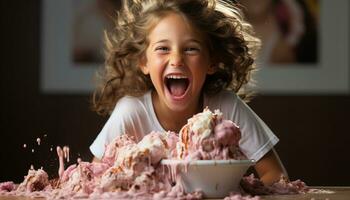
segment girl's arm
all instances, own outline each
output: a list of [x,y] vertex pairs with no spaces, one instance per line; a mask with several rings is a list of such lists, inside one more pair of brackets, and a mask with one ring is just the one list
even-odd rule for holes
[[266,185],[270,185],[279,180],[282,173],[283,174],[287,177],[287,175],[282,164],[273,149],[266,154],[256,163],[255,168],[255,169],[259,176],[261,181]]

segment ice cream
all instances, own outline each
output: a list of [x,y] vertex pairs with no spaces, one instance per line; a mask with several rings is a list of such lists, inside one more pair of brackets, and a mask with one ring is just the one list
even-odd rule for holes
[[231,121],[222,118],[222,114],[218,109],[213,113],[206,107],[203,112],[195,115],[189,119],[187,124],[180,130],[179,137],[179,141],[177,145],[177,153],[179,159],[192,160],[209,160],[246,159],[245,155],[240,150],[238,144],[241,137],[241,133],[238,126]]
[[65,191],[76,192],[80,191],[88,194],[93,192],[94,188],[99,185],[97,184],[100,182],[101,176],[109,167],[107,164],[103,163],[98,163],[80,162],[79,164],[75,164],[68,167],[64,172],[62,176],[59,181],[59,187],[65,190]]
[[[51,199],[68,199],[73,198],[96,199],[127,199],[131,198],[144,199],[202,199],[202,191],[196,191],[190,194],[185,193],[179,176],[168,174],[172,171],[159,164],[162,159],[206,160],[247,159],[238,147],[241,134],[239,127],[231,121],[223,119],[221,112],[217,110],[213,112],[206,108],[203,112],[193,116],[181,130],[178,137],[175,132],[152,132],[148,134],[138,143],[131,137],[126,134],[122,134],[105,147],[105,151],[100,163],[79,161],[75,164],[68,166],[65,170],[64,163],[64,158],[69,159],[69,148],[57,148],[60,165],[57,179],[49,180],[46,172],[42,169],[30,169],[23,182],[17,186],[12,182],[0,183],[0,195],[24,195],[41,196]],[[282,181],[269,188],[265,187],[262,183],[252,177],[247,177],[243,181],[246,190],[252,194],[271,194],[280,192],[289,193],[307,190],[305,185],[301,182],[294,182]],[[232,194],[227,199],[258,199],[258,197],[242,196],[238,194]]]
[[11,181],[7,181],[7,182],[0,183],[0,192],[9,192],[14,190],[15,188],[16,190],[16,186],[15,183]]
[[265,186],[260,179],[256,178],[252,173],[250,176],[247,176],[242,179],[242,181],[241,185],[244,190],[250,194],[259,195],[281,194],[299,194],[306,193],[310,191],[310,189],[303,181],[299,180],[293,181],[289,181],[285,176],[281,175],[280,180],[270,186]]
[[27,192],[31,192],[38,191],[47,190],[51,189],[51,185],[49,183],[48,175],[44,170],[40,169],[37,170],[31,169],[28,171],[28,175],[26,176],[25,177],[24,181],[18,186],[17,191]]

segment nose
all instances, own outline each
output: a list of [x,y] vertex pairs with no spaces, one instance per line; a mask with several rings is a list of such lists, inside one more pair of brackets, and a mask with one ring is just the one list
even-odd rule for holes
[[182,53],[178,51],[174,51],[171,55],[170,60],[170,66],[176,67],[180,67],[184,65],[184,62]]

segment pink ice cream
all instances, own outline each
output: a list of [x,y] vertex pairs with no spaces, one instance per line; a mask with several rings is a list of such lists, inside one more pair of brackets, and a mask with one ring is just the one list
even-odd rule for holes
[[222,119],[222,113],[217,110],[213,113],[207,107],[202,113],[198,113],[188,120],[188,122],[180,131],[179,136],[180,140],[177,146],[177,150],[178,158],[188,160],[209,160],[246,159],[246,158],[239,148],[238,143],[241,137],[241,133],[238,126],[231,121]]
[[16,187],[15,183],[11,181],[7,181],[7,182],[0,183],[0,192],[9,192],[16,189]]
[[241,185],[244,190],[250,194],[258,195],[285,194],[283,195],[290,194],[301,194],[306,193],[310,191],[309,187],[302,181],[300,180],[293,181],[289,181],[285,176],[281,175],[280,180],[270,186],[265,186],[261,180],[257,178],[252,174],[251,175],[243,178],[242,180],[242,184]]
[[[134,139],[125,134],[120,136],[107,145],[101,163],[79,162],[64,169],[64,158],[68,158],[67,151],[57,146],[57,153],[59,157],[60,164],[59,171],[59,179],[49,182],[47,174],[42,170],[30,170],[25,180],[21,183],[16,191],[50,191],[50,193],[43,193],[42,196],[65,199],[70,198],[102,198],[106,199],[119,198],[136,198],[144,197],[147,199],[161,199],[166,198],[175,199],[192,198],[197,199],[203,197],[200,191],[189,194],[185,194],[180,180],[176,180],[176,185],[168,176],[168,172],[164,167],[159,164],[162,159],[174,159],[180,157],[187,159],[223,159],[240,158],[244,155],[235,153],[239,151],[238,144],[240,137],[240,133],[239,129],[233,122],[222,119],[222,114],[217,110],[214,114],[206,108],[203,113],[199,113],[189,120],[187,125],[183,127],[180,133],[180,139],[175,132],[152,132],[145,136],[140,142],[136,143]],[[10,186],[12,185],[4,183],[2,187],[8,190],[16,190]]]
[[100,186],[103,191],[114,191],[120,189],[127,190],[131,189],[138,190],[153,188],[152,189],[156,190],[165,189],[153,180],[157,178],[155,172],[155,168],[162,158],[166,158],[170,155],[172,151],[171,147],[174,146],[174,141],[167,138],[172,138],[172,133],[151,132],[151,133],[145,136],[139,143],[131,142],[129,138],[125,138],[127,145],[123,145],[120,140],[114,142],[119,145],[114,145],[117,149],[108,151],[112,152],[116,152],[114,164],[102,175]]
[[26,192],[31,192],[38,191],[47,190],[51,189],[51,185],[49,183],[48,175],[44,170],[40,169],[37,170],[31,169],[28,171],[28,175],[26,176],[25,177],[24,181],[18,186],[17,191]]
[[75,164],[70,166],[64,171],[63,175],[60,180],[60,187],[62,190],[63,188],[65,192],[78,192],[78,191],[89,194],[93,192],[96,187],[97,187],[99,182],[100,182],[101,176],[109,167],[107,164],[103,163],[98,163],[80,162],[79,164]]
[[[152,132],[145,136],[140,142],[136,143],[134,139],[125,134],[121,135],[106,146],[101,163],[79,162],[64,169],[64,157],[68,158],[67,151],[58,147],[57,151],[60,163],[59,178],[49,181],[47,173],[41,169],[37,170],[31,169],[25,179],[18,187],[12,182],[0,183],[0,195],[18,195],[46,197],[50,199],[69,199],[73,198],[98,199],[202,199],[202,192],[198,191],[186,195],[179,176],[169,174],[170,170],[159,164],[162,159],[206,160],[239,159],[247,159],[239,148],[239,141],[242,136],[238,126],[231,121],[222,119],[222,113],[217,110],[213,113],[207,108],[201,113],[193,116],[181,130],[178,137],[176,133],[170,132]],[[262,183],[252,177],[247,177],[243,181],[246,190],[252,194],[290,193],[307,190],[305,185],[301,182],[290,182],[283,180],[270,187],[264,187]],[[255,200],[260,198],[233,194],[226,199],[247,199]]]

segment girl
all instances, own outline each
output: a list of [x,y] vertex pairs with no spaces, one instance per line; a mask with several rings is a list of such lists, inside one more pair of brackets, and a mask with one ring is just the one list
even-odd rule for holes
[[123,2],[123,8],[118,14],[115,31],[106,35],[106,65],[101,77],[101,87],[94,94],[93,101],[95,110],[102,114],[111,114],[109,119],[93,143],[90,147],[96,161],[102,158],[105,145],[112,141],[117,135],[125,133],[132,135],[138,142],[146,134],[152,131],[164,131],[169,130],[177,132],[186,124],[188,118],[208,107],[212,110],[219,109],[223,112],[223,118],[232,120],[240,126],[242,134],[240,142],[240,147],[247,157],[257,161],[255,168],[262,181],[267,185],[279,179],[283,168],[272,148],[279,140],[259,117],[240,99],[248,97],[243,88],[250,80],[251,73],[254,68],[255,51],[259,45],[259,40],[252,35],[251,26],[242,20],[240,12],[236,6],[220,0],[128,0]]

